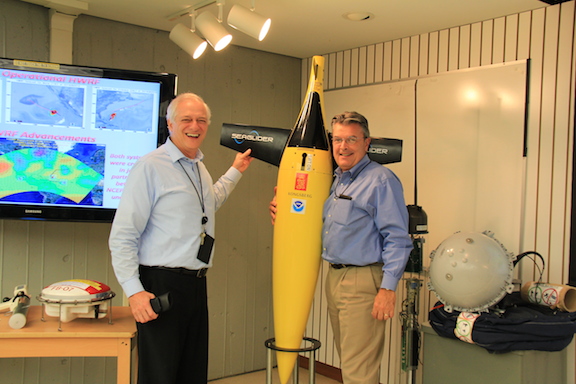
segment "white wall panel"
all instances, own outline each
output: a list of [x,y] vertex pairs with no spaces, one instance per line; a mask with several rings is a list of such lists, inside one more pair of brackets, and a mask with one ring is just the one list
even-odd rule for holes
[[392,59],[393,55],[392,56],[393,43],[391,42],[387,42],[385,43],[384,44],[384,58],[383,63],[384,61],[383,70],[383,81],[387,81],[392,79],[393,69]]
[[375,45],[375,53],[374,76],[374,82],[376,83],[381,82],[383,81],[384,53],[384,43],[380,43]]
[[493,63],[493,55],[494,57],[493,48],[493,30],[494,20],[488,20],[481,23],[481,44],[480,61],[480,65],[489,65]]
[[[365,46],[358,48],[358,80],[357,85],[361,85],[366,84],[367,80],[367,65],[368,67],[367,58],[367,48],[368,47]],[[372,64],[374,63],[369,63]]]
[[409,69],[407,77],[415,77],[419,75],[419,62],[420,54],[419,56],[420,48],[420,36],[412,36],[410,39],[409,50],[410,48],[409,57]]
[[343,52],[343,74],[342,85],[343,87],[347,87],[351,85],[351,69],[352,65],[351,62],[352,56],[351,51],[347,51]]
[[532,26],[532,22],[533,12],[526,12],[518,15],[518,27],[516,43],[517,49],[517,53],[516,59],[521,60],[528,59],[530,56],[530,50],[531,38],[530,38]]
[[[557,38],[558,22],[558,7],[554,10],[547,10],[545,17],[544,44],[542,63],[541,111],[540,116],[541,121],[539,143],[540,154],[538,165],[539,181],[537,191],[538,195],[536,247],[548,260],[552,247],[550,235],[551,225],[551,213],[553,173],[553,155],[555,112],[556,101],[554,96],[556,92],[557,60],[558,42]],[[550,276],[555,272],[548,268],[545,273],[545,281],[551,281]]]
[[411,39],[409,38],[405,38],[401,40],[401,61],[402,65],[400,67],[400,78],[406,78],[410,76],[411,70],[411,51],[410,47]]
[[467,25],[459,28],[460,33],[459,36],[459,40],[458,53],[459,57],[458,66],[456,69],[462,69],[470,67],[470,54],[471,32],[471,25]]
[[359,63],[359,48],[356,48],[351,50],[350,61],[350,86],[357,86],[359,83],[360,74]]
[[375,76],[376,58],[375,53],[376,55],[376,49],[375,45],[370,45],[366,47],[366,83],[373,83],[375,80]]
[[506,18],[506,22],[505,37],[503,40],[504,46],[504,55],[503,62],[507,62],[517,60],[517,48],[519,35],[518,24],[519,15],[511,15]]
[[[563,276],[567,275],[568,263],[567,258],[552,257],[554,255],[568,255],[570,250],[567,246],[569,239],[564,229],[569,219],[569,209],[570,205],[566,194],[567,184],[571,184],[570,162],[571,156],[571,121],[571,112],[574,102],[562,96],[568,94],[574,94],[572,84],[572,75],[564,81],[556,81],[555,93],[551,96],[555,100],[553,122],[554,127],[552,149],[553,156],[552,163],[552,175],[550,215],[550,250],[548,271],[550,270],[549,281],[563,281]],[[557,40],[557,59],[555,67],[555,74],[571,73],[572,57],[572,51],[559,49],[564,45],[573,43],[569,37],[574,32],[574,16],[566,13],[560,13],[558,8],[558,12],[550,12],[549,16],[558,21],[558,26],[549,38]]]
[[429,34],[428,47],[428,70],[427,74],[434,74],[438,73],[439,69],[439,32],[433,32]]
[[394,80],[399,79],[400,77],[402,65],[402,40],[396,40],[392,42],[392,54],[391,79]]
[[[330,61],[334,61],[336,66],[336,70],[330,72],[333,72],[335,76],[335,85],[338,89],[338,87],[342,87],[344,83],[344,72],[345,74],[344,68],[345,70],[344,61],[344,54],[343,52],[339,52],[335,54],[337,55],[331,55],[330,57]],[[348,74],[348,72],[345,73]]]
[[[543,41],[544,19],[545,13],[542,9],[531,13],[531,25],[527,34],[522,35],[529,43],[528,56],[530,60],[530,102],[528,106],[528,121],[527,144],[528,148],[527,169],[537,170],[540,154],[540,145],[541,105]],[[537,224],[541,218],[537,216],[538,206],[537,186],[541,179],[538,171],[526,172],[526,175],[525,218],[523,222],[523,243],[527,249],[536,249]],[[529,281],[535,278],[533,268],[524,268],[524,261],[519,267],[521,278],[525,281]]]
[[469,67],[475,67],[481,65],[482,45],[482,29],[483,23],[475,23],[471,25],[470,55],[470,63]]
[[449,31],[448,56],[449,54],[448,61],[448,66],[447,70],[455,70],[459,69],[460,49],[460,28],[451,28]]
[[325,60],[325,69],[326,73],[330,73],[330,76],[326,76],[324,81],[327,88],[331,88],[336,86],[337,84],[341,84],[341,70],[336,69],[342,67],[338,65],[338,55],[335,53],[331,53]]
[[450,42],[450,30],[441,30],[438,34],[438,62],[437,73],[448,71],[449,66]]
[[418,74],[420,76],[424,76],[429,73],[428,68],[429,46],[429,34],[423,34],[418,36],[419,40],[419,46],[420,48],[418,52],[419,71]]
[[504,51],[506,40],[505,27],[506,29],[506,18],[499,18],[494,20],[493,37],[492,36],[493,45],[492,52],[493,50],[492,62],[493,64],[500,63],[504,62]]

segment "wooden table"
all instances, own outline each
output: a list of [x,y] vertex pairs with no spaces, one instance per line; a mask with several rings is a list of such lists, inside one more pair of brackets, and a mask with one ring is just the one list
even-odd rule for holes
[[30,306],[27,316],[27,323],[23,328],[15,330],[9,327],[8,321],[9,317],[3,317],[0,321],[0,358],[35,357],[102,357],[113,356],[117,357],[117,384],[130,384],[131,366],[131,342],[136,333],[136,324],[129,307],[112,307],[112,324],[110,324],[108,316],[100,319],[75,319],[67,323],[62,323],[62,331],[58,331],[59,319],[55,317],[44,316],[45,321],[42,321],[42,306]]

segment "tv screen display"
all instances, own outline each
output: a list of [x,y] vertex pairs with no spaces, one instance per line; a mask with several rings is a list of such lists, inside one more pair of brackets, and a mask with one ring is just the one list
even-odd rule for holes
[[176,75],[170,74],[88,67],[0,58],[0,219],[29,219],[71,221],[98,221],[111,222],[119,202],[128,173],[135,161],[161,144],[166,138],[165,110],[176,92]]

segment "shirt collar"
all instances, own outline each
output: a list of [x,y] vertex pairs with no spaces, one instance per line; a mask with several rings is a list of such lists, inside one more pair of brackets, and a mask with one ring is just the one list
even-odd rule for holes
[[203,161],[204,156],[203,152],[198,148],[195,159],[190,159],[185,156],[172,141],[169,136],[165,143],[167,152],[174,163],[182,159],[193,162]]
[[343,171],[339,166],[334,172],[334,174],[339,177],[348,172],[349,173],[351,178],[356,178],[360,172],[371,161],[367,154],[356,164],[356,165],[349,170],[347,171]]

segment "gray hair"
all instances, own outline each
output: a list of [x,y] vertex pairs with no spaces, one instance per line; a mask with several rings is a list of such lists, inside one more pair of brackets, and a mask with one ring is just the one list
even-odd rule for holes
[[359,124],[362,128],[365,138],[370,138],[370,133],[367,120],[364,116],[359,113],[354,111],[350,112],[346,111],[346,112],[339,114],[335,115],[332,119],[331,125],[332,127],[336,124],[340,124],[346,126],[352,124]]
[[208,123],[210,123],[211,117],[211,111],[209,107],[201,97],[193,93],[182,93],[173,99],[170,103],[167,109],[166,120],[174,122],[175,120],[177,107],[179,103],[185,100],[194,100],[200,102],[205,106],[207,113]]

